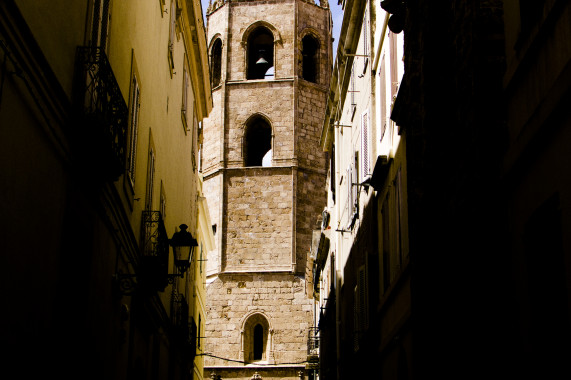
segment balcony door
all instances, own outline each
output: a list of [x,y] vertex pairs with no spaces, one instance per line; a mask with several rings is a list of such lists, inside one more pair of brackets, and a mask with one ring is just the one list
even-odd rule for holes
[[100,47],[103,52],[107,53],[111,16],[110,9],[110,4],[111,0],[92,0],[92,9],[91,26],[90,45],[94,47]]

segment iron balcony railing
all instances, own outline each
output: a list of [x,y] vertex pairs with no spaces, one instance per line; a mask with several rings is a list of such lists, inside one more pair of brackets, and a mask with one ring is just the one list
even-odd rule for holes
[[307,351],[308,356],[315,356],[319,355],[319,344],[318,327],[310,327],[308,332]]
[[174,342],[176,342],[182,354],[186,357],[190,357],[192,362],[196,353],[197,336],[196,331],[196,325],[193,318],[189,316],[189,306],[184,295],[178,293],[173,296],[172,305],[172,313],[171,317],[172,321],[172,334]]
[[169,242],[161,212],[146,210],[142,212],[141,252],[142,256],[140,262],[140,271],[145,280],[145,284],[153,290],[159,291],[163,291],[168,284],[168,272]]
[[87,46],[89,47],[78,47],[76,54],[76,77],[74,82],[76,106],[80,116],[80,124],[77,132],[84,143],[80,145],[85,159],[90,160],[93,169],[100,170],[111,179],[115,179],[124,172],[128,122],[128,108],[103,48]]
[[171,316],[172,322],[173,334],[176,340],[178,340],[183,345],[187,343],[190,332],[189,325],[189,306],[184,295],[180,294],[174,294],[172,302],[172,312]]

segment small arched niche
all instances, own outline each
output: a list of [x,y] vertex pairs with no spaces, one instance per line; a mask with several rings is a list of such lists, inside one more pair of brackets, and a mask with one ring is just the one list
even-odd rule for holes
[[319,42],[313,35],[307,33],[302,39],[302,78],[307,81],[317,83],[318,66],[318,62]]
[[212,88],[216,87],[220,84],[221,80],[222,53],[222,42],[220,38],[217,38],[212,45],[211,52],[211,72],[212,82],[211,84]]
[[[259,115],[256,115],[248,120],[245,127],[243,145],[243,150],[244,166],[248,167],[257,166],[271,166],[272,131],[270,123],[263,117]],[[270,158],[268,161],[268,155]]]
[[274,35],[269,29],[264,26],[258,26],[249,34],[247,42],[247,79],[267,79],[274,76]]

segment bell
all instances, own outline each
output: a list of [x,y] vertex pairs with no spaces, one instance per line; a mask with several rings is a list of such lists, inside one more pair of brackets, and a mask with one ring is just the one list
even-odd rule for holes
[[264,49],[260,49],[258,53],[260,58],[257,60],[256,65],[266,65],[268,64],[267,60],[264,59],[264,54],[265,50]]

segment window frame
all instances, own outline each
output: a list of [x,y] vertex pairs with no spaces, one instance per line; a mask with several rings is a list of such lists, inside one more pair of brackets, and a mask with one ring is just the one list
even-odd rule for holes
[[136,179],[136,166],[139,122],[141,103],[141,86],[135,69],[133,69],[131,76],[130,103],[129,112],[129,132],[127,152],[127,177],[129,178],[129,182],[132,188],[134,188]]

